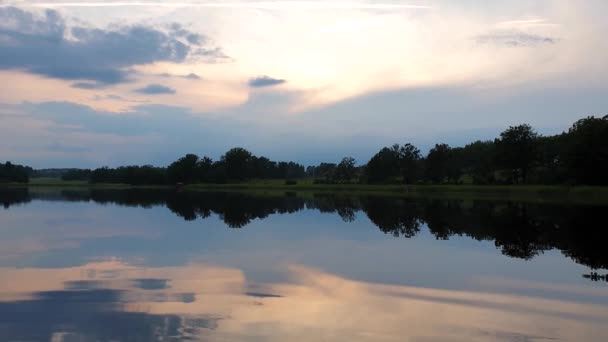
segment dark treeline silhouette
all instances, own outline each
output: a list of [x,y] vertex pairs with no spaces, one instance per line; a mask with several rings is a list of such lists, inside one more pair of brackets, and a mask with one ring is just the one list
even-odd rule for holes
[[366,166],[365,181],[372,183],[383,183],[402,182],[406,184],[425,182],[434,184],[447,183],[457,184],[463,182],[463,176],[469,175],[473,184],[566,184],[608,185],[608,116],[601,118],[589,117],[579,120],[566,132],[552,136],[541,136],[530,126],[525,124],[508,128],[493,141],[477,141],[462,147],[450,147],[445,144],[436,144],[423,159],[419,150],[410,144],[400,146],[396,144],[391,147],[385,147],[372,157]]
[[191,183],[215,183],[238,182],[253,179],[292,179],[305,177],[305,171],[304,166],[293,162],[278,162],[272,161],[265,157],[258,157],[243,148],[232,148],[223,155],[220,160],[214,161],[208,157],[200,157],[194,154],[188,154],[174,162],[165,168],[149,166],[130,166],[115,168],[99,168],[91,171],[87,170],[74,170],[61,177],[65,180],[74,179],[88,180],[92,183],[123,183],[133,185]]
[[[462,147],[451,147],[445,144],[436,144],[424,158],[419,149],[410,143],[383,148],[370,159],[366,165],[357,166],[353,158],[345,157],[338,163],[324,163],[304,169],[301,165],[291,162],[276,163],[264,157],[256,157],[243,148],[234,148],[224,154],[220,160],[214,161],[207,157],[200,158],[192,153],[173,163],[166,169],[148,166],[138,167],[134,166],[115,169],[102,168],[92,171],[89,178],[91,182],[104,182],[138,184],[194,183],[198,182],[221,183],[254,179],[295,179],[307,176],[314,179],[315,183],[392,183],[415,184],[419,183],[448,184],[460,184],[466,180],[476,184],[567,184],[608,185],[608,117],[599,118],[587,117],[576,122],[567,132],[552,136],[541,136],[529,125],[510,126],[493,141],[477,141]],[[81,179],[87,179],[87,170],[80,173]],[[70,172],[64,179],[75,174]]]
[[591,116],[577,121],[568,131],[552,136],[541,136],[530,126],[526,124],[510,127],[493,140],[473,142],[463,147],[451,147],[446,144],[436,144],[424,157],[417,147],[409,143],[382,148],[366,164],[358,166],[353,158],[345,157],[338,163],[323,163],[305,168],[296,162],[276,162],[262,156],[258,157],[243,148],[232,148],[217,160],[189,153],[166,167],[145,166],[104,167],[93,170],[81,169],[67,169],[31,170],[10,164],[0,165],[0,182],[14,181],[27,182],[27,175],[61,174],[63,180],[82,180],[94,183],[121,183],[135,185],[172,185],[176,184],[241,182],[256,179],[285,179],[287,184],[294,184],[296,179],[307,177],[314,179],[315,183],[333,183],[412,184],[459,184],[463,183],[484,184],[560,184],[583,185],[608,185],[608,116],[597,118]]
[[13,164],[8,161],[4,164],[0,163],[0,183],[25,183],[29,182],[30,175],[33,171],[33,169],[29,167],[20,165]]
[[516,202],[472,201],[433,199],[420,199],[374,196],[351,196],[344,194],[324,193],[305,198],[293,194],[261,196],[249,193],[221,192],[179,192],[167,190],[117,190],[97,189],[85,191],[81,190],[64,190],[60,192],[31,192],[26,189],[6,189],[0,192],[0,197],[6,208],[13,204],[26,202],[33,199],[67,201],[92,201],[103,204],[112,203],[120,205],[144,207],[165,206],[174,213],[186,220],[205,219],[215,214],[231,228],[243,228],[254,219],[262,219],[274,214],[291,213],[307,209],[328,213],[336,213],[346,222],[354,221],[358,213],[364,213],[383,233],[398,237],[412,238],[416,236],[425,225],[438,240],[448,239],[452,236],[466,236],[481,241],[493,241],[496,247],[506,256],[525,259],[530,259],[550,249],[560,249],[563,254],[579,263],[595,269],[608,267],[608,251],[605,247],[608,233],[599,226],[605,219],[605,207],[595,206],[556,205]]

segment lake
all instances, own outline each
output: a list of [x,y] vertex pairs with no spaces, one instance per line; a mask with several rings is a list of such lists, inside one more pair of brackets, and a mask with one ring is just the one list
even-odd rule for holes
[[0,299],[0,341],[405,341],[608,341],[608,234],[605,221],[608,207],[479,200],[312,193],[181,192],[154,190],[0,189]]

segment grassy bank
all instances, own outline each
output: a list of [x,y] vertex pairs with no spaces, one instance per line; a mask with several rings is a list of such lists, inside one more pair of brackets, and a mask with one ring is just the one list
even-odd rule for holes
[[116,189],[129,189],[133,188],[152,189],[171,189],[175,187],[163,185],[155,185],[135,186],[127,184],[113,183],[104,183],[92,184],[86,181],[67,181],[56,178],[31,178],[29,184],[11,184],[8,186],[17,186],[40,187],[76,188],[93,188]]
[[[400,185],[333,184],[314,184],[309,180],[299,180],[295,185],[287,185],[281,180],[259,180],[244,183],[224,184],[193,184],[185,186],[181,190],[190,191],[250,191],[259,193],[290,192],[306,193],[317,192],[330,192],[347,194],[362,195],[368,194],[393,196],[474,199],[526,201],[553,203],[570,203],[608,205],[608,187],[586,187],[531,185],[419,185],[407,187]],[[171,186],[132,186],[125,184],[90,184],[84,181],[64,181],[52,178],[33,178],[27,186],[34,187],[79,188],[106,189],[175,189]]]
[[195,184],[186,186],[185,189],[193,191],[281,191],[304,192],[338,192],[348,194],[366,194],[415,197],[453,198],[499,200],[530,201],[552,203],[572,202],[584,204],[597,204],[608,205],[608,187],[587,187],[528,185],[420,185],[405,187],[401,185],[325,184],[299,183],[295,185],[287,185],[283,183],[259,182],[231,184]]

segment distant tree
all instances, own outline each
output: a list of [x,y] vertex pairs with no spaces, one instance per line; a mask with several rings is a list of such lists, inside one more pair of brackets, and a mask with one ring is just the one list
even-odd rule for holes
[[174,183],[190,183],[198,181],[198,177],[197,170],[199,161],[199,157],[194,154],[188,154],[169,165],[167,169],[167,175],[169,180]]
[[88,181],[90,178],[91,174],[91,170],[87,169],[70,169],[61,175],[61,179],[67,181],[76,181],[74,180],[83,181]]
[[200,158],[196,164],[196,177],[198,181],[205,182],[209,182],[212,180],[212,176],[213,160],[209,157],[205,156],[201,158]]
[[335,178],[339,181],[348,181],[352,180],[355,175],[356,171],[356,167],[355,166],[356,162],[354,158],[350,157],[344,157],[341,161],[337,166],[335,172]]
[[227,178],[231,180],[243,180],[250,179],[252,175],[252,164],[251,166],[252,158],[252,154],[244,148],[237,147],[231,149],[224,154],[221,158],[221,160],[224,164]]
[[315,175],[316,170],[316,166],[314,166],[310,165],[312,166],[307,166],[305,172],[307,177],[314,177]]
[[538,154],[539,136],[530,125],[524,124],[522,125],[512,126],[500,134],[500,138],[495,140],[497,162],[500,167],[507,169],[511,172],[513,181],[517,183],[519,179],[525,184],[527,180],[528,173],[533,162],[537,160]]
[[576,122],[569,130],[565,142],[563,157],[563,161],[572,180],[579,184],[602,185],[608,185],[608,115],[602,118],[598,118],[590,116]]
[[276,167],[277,169],[276,163],[272,161],[265,157],[259,157],[253,156],[251,161],[252,167],[252,176],[259,179],[272,178],[276,177]]
[[450,160],[447,166],[447,178],[449,183],[457,184],[461,181],[463,166],[463,147],[457,147],[455,148],[450,148]]
[[563,133],[552,136],[543,136],[539,137],[537,165],[528,180],[528,184],[531,182],[541,184],[553,184],[566,182],[568,177],[567,171],[564,163],[563,152],[566,145],[567,133]]
[[30,175],[34,170],[30,167],[14,164],[8,161],[4,164],[0,164],[0,183],[28,183]]
[[316,178],[318,179],[333,180],[335,176],[337,165],[333,163],[327,163],[323,162],[318,165],[319,166],[313,166],[306,171],[310,172],[311,176]]
[[367,164],[366,169],[367,176],[370,183],[385,183],[398,176],[400,167],[400,159],[399,146],[396,144],[391,147],[385,147],[383,148],[371,158]]
[[435,147],[430,150],[427,156],[425,164],[425,175],[427,179],[436,184],[443,182],[450,174],[450,164],[454,163],[452,149],[446,144],[436,144]]
[[494,176],[496,147],[494,142],[490,141],[477,141],[472,143],[468,144],[458,151],[458,159],[461,164],[463,172],[472,176],[473,184],[490,184],[494,182],[495,178]]
[[366,170],[368,181],[372,183],[384,183],[393,181],[397,177],[401,176],[403,184],[411,184],[415,182],[419,165],[421,158],[420,151],[413,145],[408,143],[402,146],[395,144],[390,147],[384,147],[375,155],[370,160],[367,165]]
[[411,184],[415,182],[417,175],[418,163],[421,158],[420,150],[413,145],[408,143],[398,148],[399,162],[402,179],[403,184]]
[[287,171],[285,177],[286,179],[290,179],[299,178],[305,177],[305,170],[304,166],[293,162],[288,162],[287,165]]

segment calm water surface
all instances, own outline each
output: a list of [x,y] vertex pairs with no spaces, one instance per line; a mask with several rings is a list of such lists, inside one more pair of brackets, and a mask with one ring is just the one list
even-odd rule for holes
[[180,193],[169,191],[149,191],[25,189],[0,190],[0,292],[0,341],[385,341],[608,341],[608,234],[605,227],[607,207],[463,200],[409,199],[391,197],[318,194]]

